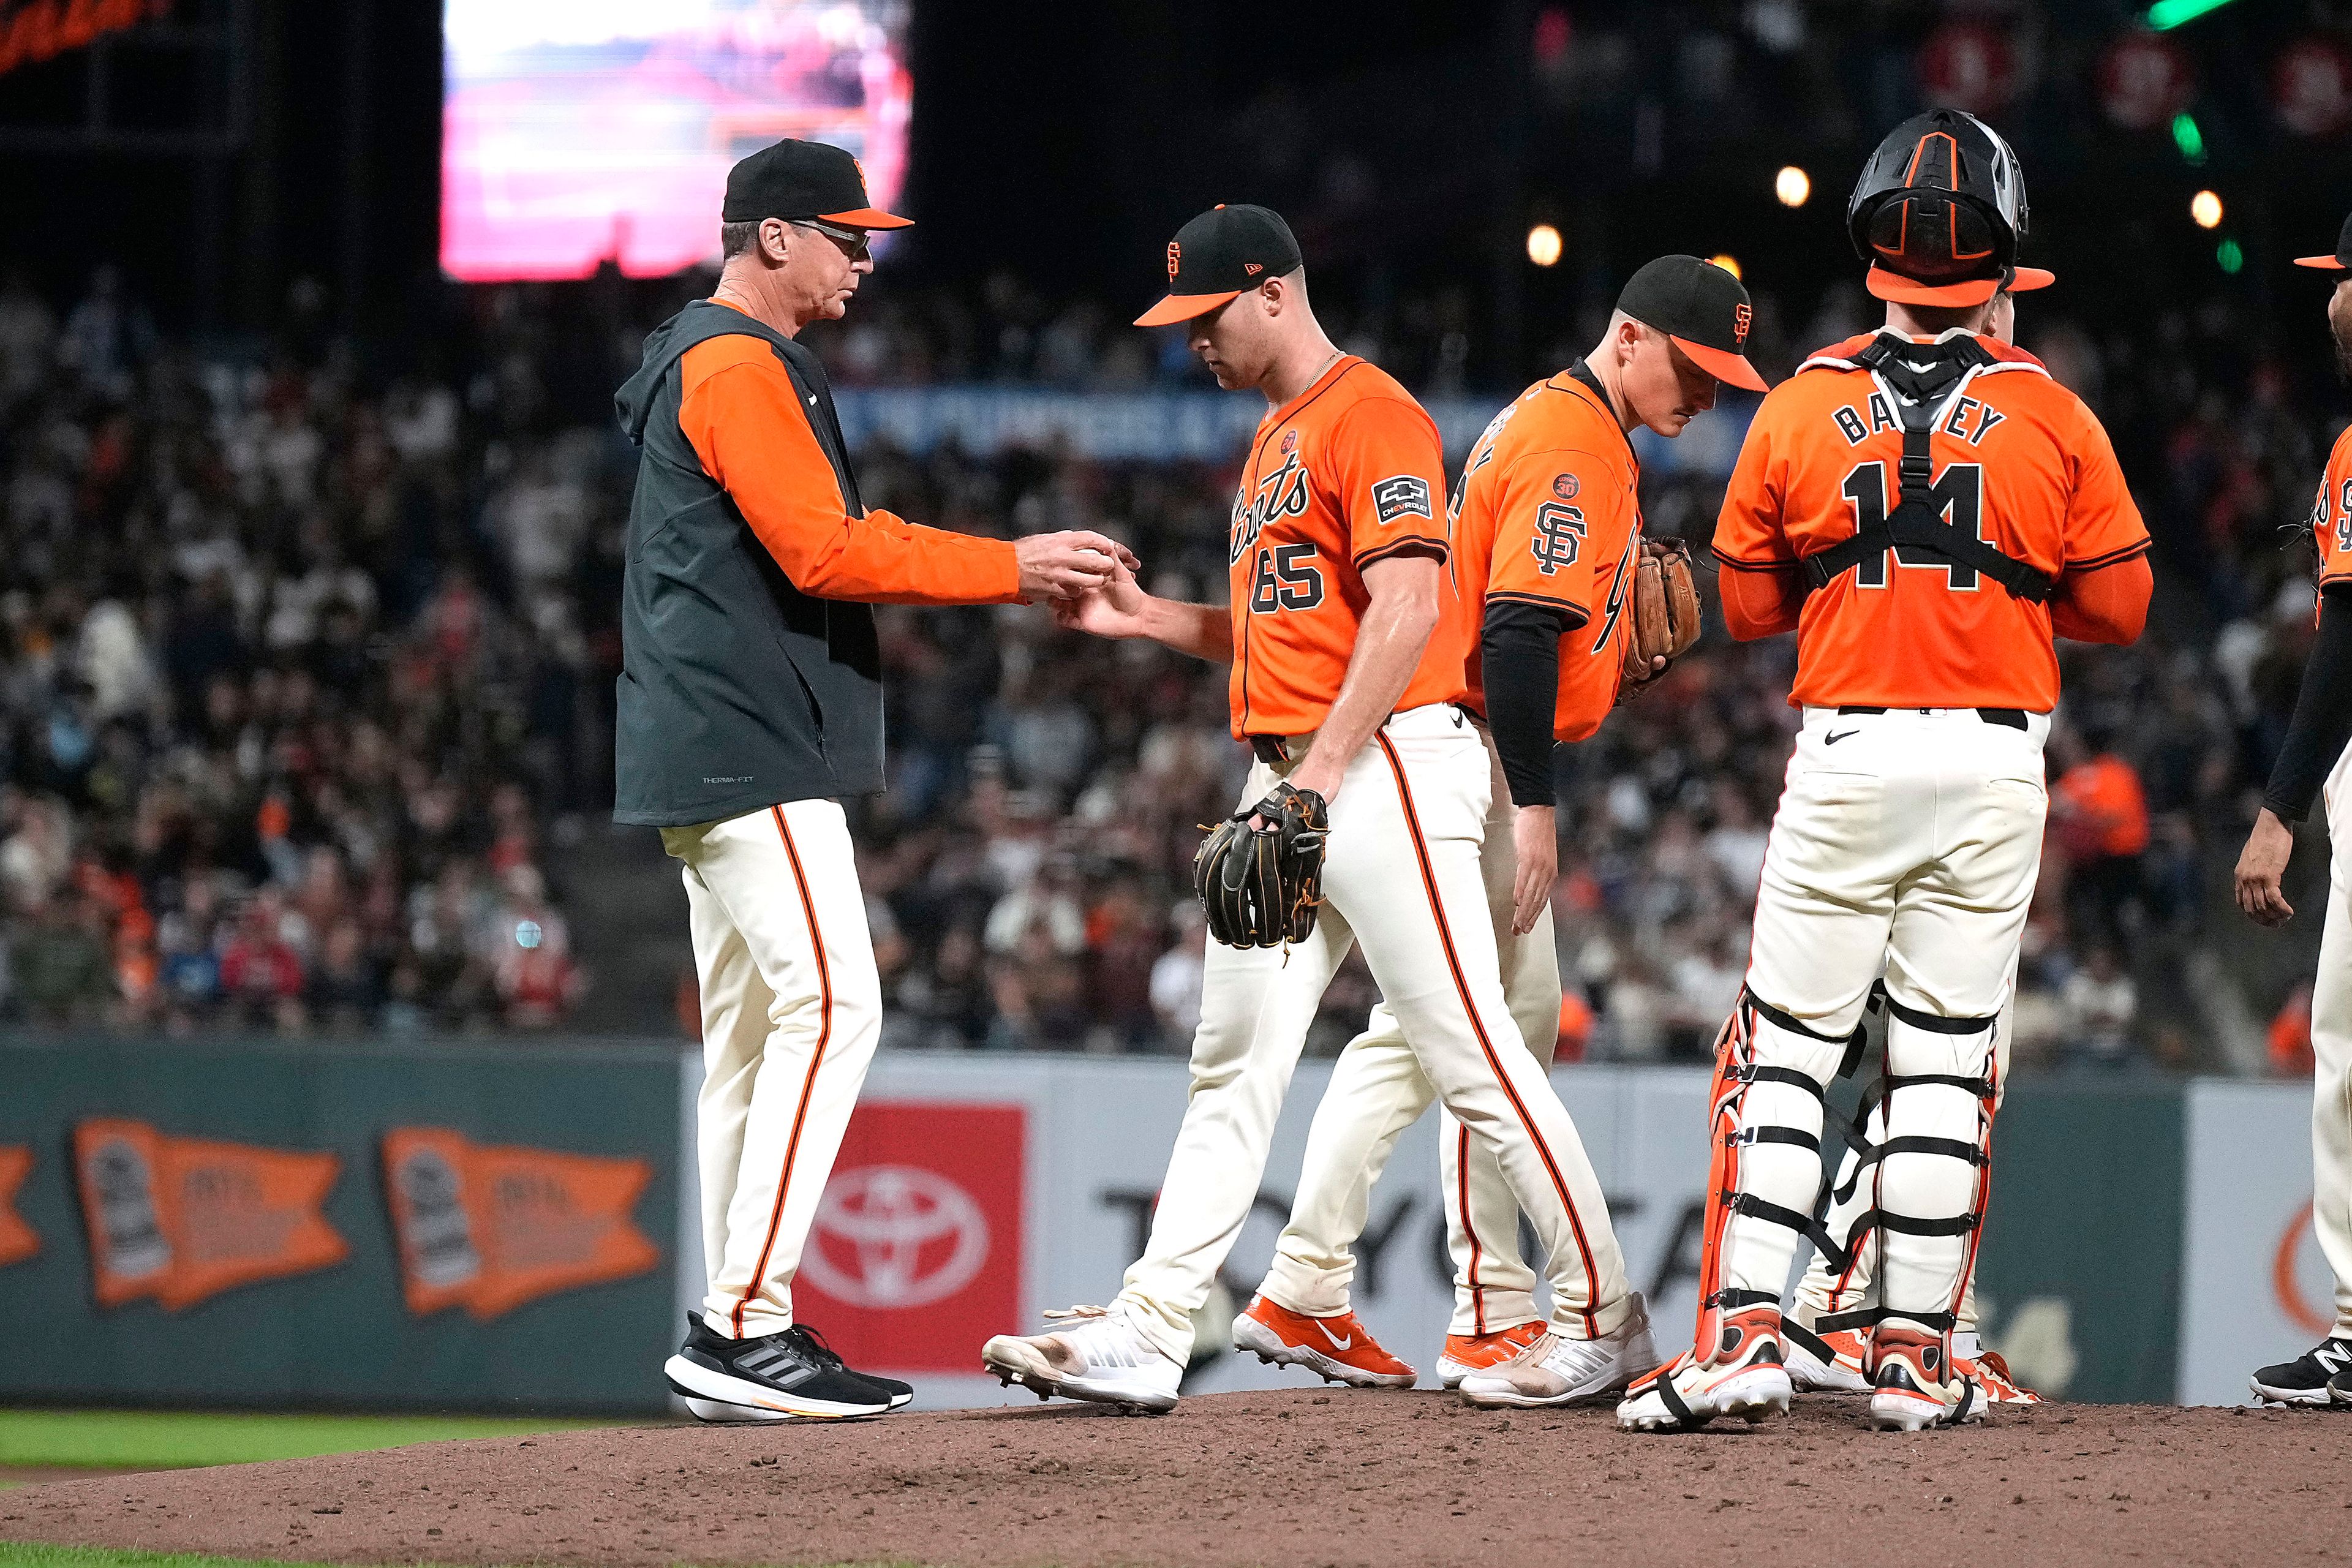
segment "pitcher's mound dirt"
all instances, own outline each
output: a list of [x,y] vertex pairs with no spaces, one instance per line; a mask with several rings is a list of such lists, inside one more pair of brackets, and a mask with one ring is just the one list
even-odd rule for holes
[[1166,1418],[1129,1418],[1074,1405],[889,1417],[830,1426],[616,1429],[437,1444],[366,1454],[51,1484],[0,1496],[0,1539],[360,1563],[635,1564],[906,1562],[931,1564],[1368,1565],[1574,1562],[1620,1565],[1932,1563],[2218,1563],[2340,1561],[2352,1529],[2352,1414],[2051,1405],[1998,1415],[1986,1426],[1913,1436],[1871,1435],[1853,1399],[1808,1399],[1786,1423],[1661,1438],[1620,1435],[1609,1411],[1481,1413],[1444,1394],[1294,1391],[1193,1397]]

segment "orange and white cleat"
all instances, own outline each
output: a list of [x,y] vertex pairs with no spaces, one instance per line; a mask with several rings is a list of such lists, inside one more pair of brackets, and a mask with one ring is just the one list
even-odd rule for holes
[[1955,1356],[1954,1367],[1960,1375],[1974,1379],[1981,1387],[1985,1403],[1996,1405],[2029,1405],[2042,1403],[2041,1394],[2018,1383],[2004,1359],[1998,1352],[1985,1352],[1973,1359]]
[[1311,1316],[1292,1311],[1260,1295],[1234,1321],[1233,1342],[1237,1351],[1251,1352],[1268,1364],[1303,1367],[1328,1382],[1360,1388],[1409,1388],[1417,1381],[1416,1370],[1382,1349],[1351,1311],[1330,1316]]
[[1796,1393],[1868,1394],[1874,1386],[1864,1370],[1869,1341],[1865,1331],[1846,1328],[1818,1336],[1792,1320],[1782,1321],[1788,1372]]
[[1514,1359],[1547,1332],[1547,1325],[1540,1320],[1483,1334],[1447,1336],[1436,1367],[1442,1386],[1447,1389],[1456,1389],[1466,1375],[1492,1368]]
[[1871,1425],[1876,1429],[1912,1432],[1982,1421],[1987,1403],[1981,1384],[1959,1370],[1957,1362],[1947,1365],[1942,1337],[1919,1331],[1891,1329],[1883,1325],[1874,1331],[1872,1341],[1873,1386],[1870,1407]]
[[1673,1432],[1695,1430],[1719,1416],[1728,1415],[1757,1424],[1770,1416],[1787,1415],[1793,1389],[1783,1360],[1780,1312],[1769,1305],[1732,1314],[1722,1319],[1725,1350],[1716,1363],[1701,1365],[1687,1352],[1633,1384],[1617,1410],[1619,1426],[1628,1431]]

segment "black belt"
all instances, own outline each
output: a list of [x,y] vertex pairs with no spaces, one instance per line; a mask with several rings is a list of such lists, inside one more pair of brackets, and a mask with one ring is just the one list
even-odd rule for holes
[[1290,760],[1286,737],[1268,734],[1254,734],[1248,737],[1248,742],[1257,761],[1269,765],[1276,765]]
[[[1979,708],[1975,710],[1982,721],[2024,731],[2028,726],[2026,710],[2008,708]],[[1884,714],[1890,711],[1885,706],[1846,705],[1835,710],[1840,716],[1873,714]]]

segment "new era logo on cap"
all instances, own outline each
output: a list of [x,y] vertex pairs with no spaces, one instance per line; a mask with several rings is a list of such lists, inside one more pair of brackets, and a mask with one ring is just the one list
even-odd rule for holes
[[1167,248],[1170,286],[1168,296],[1135,321],[1141,326],[1162,326],[1205,314],[1270,278],[1285,277],[1300,267],[1299,248],[1286,222],[1270,209],[1252,205],[1218,205],[1186,223]]

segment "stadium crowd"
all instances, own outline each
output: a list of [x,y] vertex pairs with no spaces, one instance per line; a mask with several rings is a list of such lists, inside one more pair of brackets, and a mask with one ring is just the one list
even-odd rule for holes
[[[586,984],[570,932],[600,911],[566,903],[559,850],[605,826],[619,553],[634,454],[600,416],[604,391],[635,355],[626,330],[571,331],[577,298],[516,289],[474,292],[464,369],[364,370],[299,291],[268,352],[212,363],[161,335],[108,272],[60,311],[16,280],[0,289],[0,1017],[47,1025],[299,1030],[534,1028],[564,1020]],[[2287,719],[2313,616],[2307,542],[2298,542],[2336,400],[2288,374],[2221,302],[2123,331],[2073,321],[2033,299],[2021,337],[2107,419],[2157,540],[2160,595],[2150,637],[2135,649],[2067,649],[2067,699],[2052,750],[2053,821],[2014,1029],[2024,1059],[2088,1066],[2232,1067],[2218,1007],[2269,1020],[2277,1060],[2294,1059],[2295,1006],[2232,963],[2226,877]],[[1225,673],[1157,648],[1062,635],[1042,607],[883,612],[894,787],[859,808],[866,883],[898,1046],[1181,1050],[1197,1005],[1202,937],[1186,876],[1200,826],[1232,808],[1246,759],[1225,733]],[[1744,967],[1748,915],[1790,733],[1789,640],[1740,647],[1715,634],[1656,689],[1559,759],[1564,1048],[1625,1060],[1697,1057],[1728,1009]],[[998,533],[1097,526],[1129,541],[1160,590],[1222,597],[1228,473],[1217,466],[1099,462],[1040,449],[975,455],[948,445],[920,455],[872,446],[859,458],[868,502],[940,526]],[[817,344],[846,384],[1000,381],[1091,388],[1197,383],[1180,346],[1118,328],[1098,302],[1045,300],[1003,279],[970,295],[887,290]],[[1458,392],[1467,309],[1446,294],[1337,319],[1343,344],[1404,368],[1412,384]],[[1835,288],[1798,320],[1759,293],[1756,355],[1774,377],[1865,321],[1860,290]],[[1644,483],[1650,530],[1706,540],[1719,484],[1685,477]],[[1331,989],[1314,1044],[1335,1049],[1373,996],[1355,965]]]

